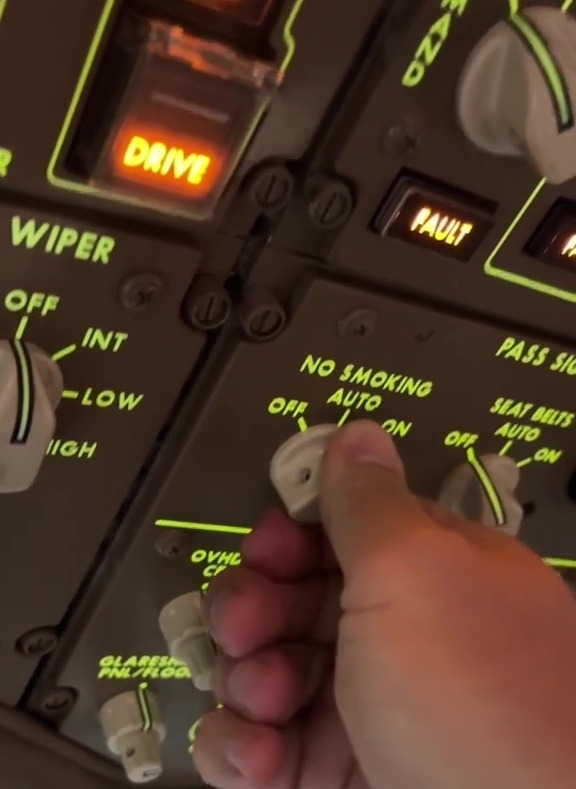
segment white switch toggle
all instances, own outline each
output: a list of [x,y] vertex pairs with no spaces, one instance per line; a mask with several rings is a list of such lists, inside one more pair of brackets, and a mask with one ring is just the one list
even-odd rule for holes
[[270,467],[270,478],[289,515],[300,523],[312,524],[320,522],[319,501],[319,487],[321,466],[329,441],[339,428],[335,425],[319,425],[291,437],[277,450],[272,459]]
[[576,130],[574,117],[576,97],[576,20],[559,9],[550,7],[530,7],[495,25],[480,41],[473,50],[462,73],[458,89],[457,108],[461,126],[468,138],[480,149],[495,154],[528,158],[538,173],[554,184],[563,183],[576,176]]
[[148,688],[144,682],[136,691],[128,691],[113,698],[104,704],[100,711],[100,718],[109,751],[121,759],[127,777],[131,783],[146,783],[157,779],[162,773],[161,745],[166,735],[166,730],[162,720],[156,696]]
[[486,525],[495,527],[516,538],[520,530],[524,514],[523,509],[517,500],[515,492],[520,480],[520,470],[513,459],[507,456],[489,455],[478,458],[472,448],[468,452],[468,462],[458,467],[446,480],[442,487],[439,499],[440,503],[461,517],[481,522]]
[[0,493],[11,493],[27,490],[33,483],[38,473],[55,430],[55,411],[60,401],[63,389],[63,379],[57,364],[36,346],[16,340],[0,340]]
[[216,659],[216,649],[204,622],[202,612],[202,595],[198,592],[193,592],[174,599],[167,604],[162,610],[159,617],[159,625],[172,657],[184,663],[189,668],[192,680],[197,689],[203,691],[211,691],[213,686],[213,676]]

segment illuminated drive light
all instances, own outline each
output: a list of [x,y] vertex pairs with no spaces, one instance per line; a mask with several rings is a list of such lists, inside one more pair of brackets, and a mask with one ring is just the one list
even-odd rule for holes
[[573,271],[576,267],[576,203],[565,199],[560,199],[552,208],[529,242],[527,250],[530,255],[542,262],[562,267]]
[[187,152],[181,148],[168,146],[161,141],[150,141],[141,136],[133,135],[125,151],[122,162],[126,168],[139,168],[153,173],[163,178],[172,178],[177,181],[186,180],[190,185],[198,186],[202,183],[212,161],[210,156],[194,152]]
[[282,77],[273,65],[255,60],[225,44],[191,35],[179,27],[131,14],[121,20],[107,55],[108,78],[95,85],[67,159],[70,171],[113,199],[192,219],[206,219],[212,216]]
[[114,146],[113,157],[113,169],[119,176],[132,182],[165,190],[172,193],[195,196],[209,193],[217,180],[220,171],[223,157],[218,155],[216,151],[208,151],[205,145],[198,144],[192,139],[175,135],[157,128],[142,127],[137,130],[125,129],[119,135]]
[[373,229],[382,236],[396,239],[463,261],[469,261],[494,225],[492,217],[496,206],[490,202],[447,186],[426,180],[412,174],[401,177],[386,198],[373,223]]

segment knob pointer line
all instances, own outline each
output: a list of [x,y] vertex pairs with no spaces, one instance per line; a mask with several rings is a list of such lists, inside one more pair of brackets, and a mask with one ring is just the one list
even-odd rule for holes
[[142,718],[143,723],[142,730],[144,732],[150,732],[153,724],[149,701],[147,693],[148,687],[147,683],[141,683],[138,687],[136,692],[138,704]]
[[77,348],[77,344],[72,344],[56,352],[52,356],[52,361],[59,361],[67,356],[68,356],[75,352]]
[[29,316],[23,316],[20,320],[17,330],[14,337],[15,340],[22,340],[29,320]]
[[566,81],[546,41],[537,28],[529,19],[518,12],[510,17],[507,22],[510,27],[518,36],[538,66],[541,72],[552,99],[559,133],[569,130],[574,126],[574,114]]
[[498,492],[491,479],[482,462],[478,457],[473,447],[470,447],[466,453],[467,459],[483,490],[487,498],[497,525],[501,526],[506,524],[507,520],[504,508]]
[[28,439],[32,425],[34,412],[34,397],[33,374],[31,362],[26,345],[18,340],[11,340],[10,345],[16,366],[17,376],[18,399],[14,429],[11,440],[11,444],[25,444]]
[[[559,70],[546,42],[535,28],[520,14],[518,0],[510,0],[510,15],[508,23],[526,45],[537,63],[549,88],[556,113],[558,113],[557,99],[564,108],[569,107],[569,116],[574,116],[569,93],[563,76]],[[562,299],[573,303],[576,302],[576,294],[521,275],[495,265],[496,260],[515,230],[536,200],[548,182],[546,178],[541,178],[485,262],[484,269],[486,274],[502,278],[514,284],[525,286],[550,296]],[[576,0],[564,0],[561,9],[563,13],[568,13]],[[526,39],[526,31],[530,28],[530,39]],[[532,45],[535,44],[534,31],[538,40],[536,48]]]

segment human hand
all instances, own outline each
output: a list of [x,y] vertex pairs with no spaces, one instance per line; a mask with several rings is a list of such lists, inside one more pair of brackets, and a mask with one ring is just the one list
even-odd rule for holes
[[467,522],[413,496],[407,489],[400,460],[389,437],[377,425],[355,422],[336,434],[324,462],[321,496],[324,528],[301,527],[280,513],[267,515],[244,543],[244,566],[227,571],[212,582],[205,607],[211,630],[223,651],[215,683],[216,695],[225,707],[208,714],[199,727],[194,756],[203,780],[219,789],[552,789],[574,788],[576,777],[576,603],[558,576],[518,542],[479,524]]

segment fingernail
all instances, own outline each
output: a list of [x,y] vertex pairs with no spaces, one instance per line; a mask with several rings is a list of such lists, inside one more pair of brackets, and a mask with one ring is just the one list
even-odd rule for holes
[[359,464],[375,464],[400,473],[404,473],[403,465],[392,439],[377,423],[366,421],[361,421],[348,424],[337,435],[334,442],[340,452],[348,462]]
[[239,663],[233,668],[228,677],[226,684],[227,691],[232,699],[242,706],[247,707],[257,685],[261,673],[261,669],[254,660]]
[[218,593],[211,599],[209,598],[204,600],[203,617],[205,625],[213,639],[222,645],[222,627],[224,619],[225,611],[232,596],[230,590],[226,589]]

